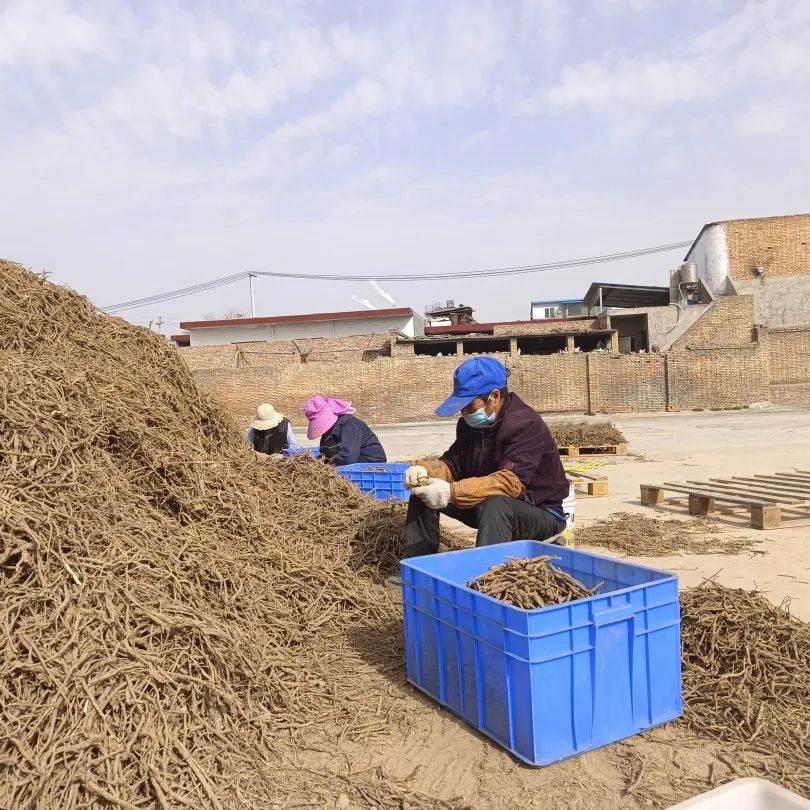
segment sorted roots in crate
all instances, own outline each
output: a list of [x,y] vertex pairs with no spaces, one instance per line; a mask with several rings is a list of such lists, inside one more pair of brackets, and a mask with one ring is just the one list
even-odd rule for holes
[[627,442],[624,434],[611,422],[565,421],[554,421],[548,423],[548,427],[558,446],[587,446],[600,447],[616,445]]
[[529,610],[551,606],[594,595],[600,587],[602,583],[590,588],[553,564],[559,557],[549,555],[533,558],[513,558],[504,563],[493,566],[486,573],[467,583],[468,587],[481,593],[508,603],[516,607]]
[[810,793],[810,625],[790,616],[787,601],[777,608],[758,592],[727,588],[710,581],[681,594],[681,615],[685,721],[696,734],[726,743],[737,744],[742,752],[751,751],[763,757],[766,776],[806,795]]
[[634,513],[620,512],[577,529],[576,538],[578,545],[588,545],[636,556],[665,556],[682,553],[699,554],[724,554],[765,553],[759,550],[760,540],[728,535],[706,519],[692,519],[686,520],[653,518]]

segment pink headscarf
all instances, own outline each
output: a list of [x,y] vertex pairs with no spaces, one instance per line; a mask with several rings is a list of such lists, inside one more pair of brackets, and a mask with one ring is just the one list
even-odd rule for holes
[[310,399],[304,406],[304,412],[309,422],[307,435],[310,440],[318,439],[333,427],[337,420],[338,416],[346,414],[354,414],[357,410],[347,401],[341,400],[319,395]]

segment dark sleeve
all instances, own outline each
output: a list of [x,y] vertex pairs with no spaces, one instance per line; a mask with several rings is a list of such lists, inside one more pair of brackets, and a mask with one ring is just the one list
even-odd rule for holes
[[346,419],[340,427],[340,434],[337,446],[337,453],[329,460],[332,465],[339,466],[358,463],[364,439],[364,433],[362,423],[354,419]]
[[504,443],[501,458],[499,462],[499,470],[507,470],[513,473],[525,487],[529,485],[538,470],[545,462],[549,450],[545,435],[547,431],[544,423],[531,421],[517,427]]
[[452,478],[457,481],[463,477],[463,472],[461,468],[461,426],[462,420],[459,418],[456,428],[456,439],[449,449],[441,456],[441,460],[445,462],[450,471]]

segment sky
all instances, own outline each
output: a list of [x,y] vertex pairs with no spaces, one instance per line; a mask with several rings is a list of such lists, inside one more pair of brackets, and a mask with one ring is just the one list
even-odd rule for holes
[[[508,278],[386,282],[385,275],[457,272],[571,259],[694,239],[706,221],[810,211],[810,1],[798,0],[320,0],[108,2],[103,0],[0,0],[0,253],[79,291],[102,307],[249,270],[370,274],[397,304],[418,309],[446,298],[472,305],[479,321],[528,318],[530,300],[581,297],[592,280],[665,285],[682,251],[609,264]],[[360,309],[363,298],[379,308],[391,305],[370,283],[264,279],[256,279],[257,315]],[[166,332],[177,331],[178,322],[250,307],[246,280],[211,292],[131,311],[130,320],[144,324],[161,316]]]

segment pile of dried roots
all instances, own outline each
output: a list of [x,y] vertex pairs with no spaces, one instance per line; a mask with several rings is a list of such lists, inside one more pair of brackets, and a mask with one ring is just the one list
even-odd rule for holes
[[558,446],[590,446],[599,447],[610,446],[625,443],[626,439],[622,432],[611,422],[564,421],[554,421],[547,424]]
[[399,626],[399,604],[374,580],[395,561],[403,513],[367,498],[319,462],[304,458],[276,464],[247,450],[241,432],[199,392],[184,364],[161,336],[99,313],[83,298],[11,263],[0,262],[0,609],[0,807],[271,808],[291,797],[325,807],[344,794],[353,804],[373,795],[380,806],[443,807],[371,772],[355,776],[302,769],[295,758],[313,738],[332,756],[340,744],[388,733],[389,722],[405,715],[380,672],[391,659],[402,662],[398,633],[369,649],[352,642],[370,629]]
[[685,592],[681,596],[685,721],[696,733],[722,742],[739,744],[742,751],[752,751],[764,757],[768,777],[810,796],[810,626],[790,616],[787,602],[777,608],[758,592],[727,588],[710,581]]
[[635,556],[665,556],[682,553],[697,554],[722,554],[765,553],[758,550],[759,541],[753,539],[726,535],[716,526],[704,519],[677,520],[653,518],[634,513],[619,512],[577,530],[576,536],[577,544],[600,547]]
[[535,609],[560,604],[593,595],[599,590],[601,583],[590,589],[581,582],[553,564],[559,557],[547,555],[534,558],[513,558],[504,563],[491,567],[487,572],[468,583],[468,587],[479,592],[523,609]]

